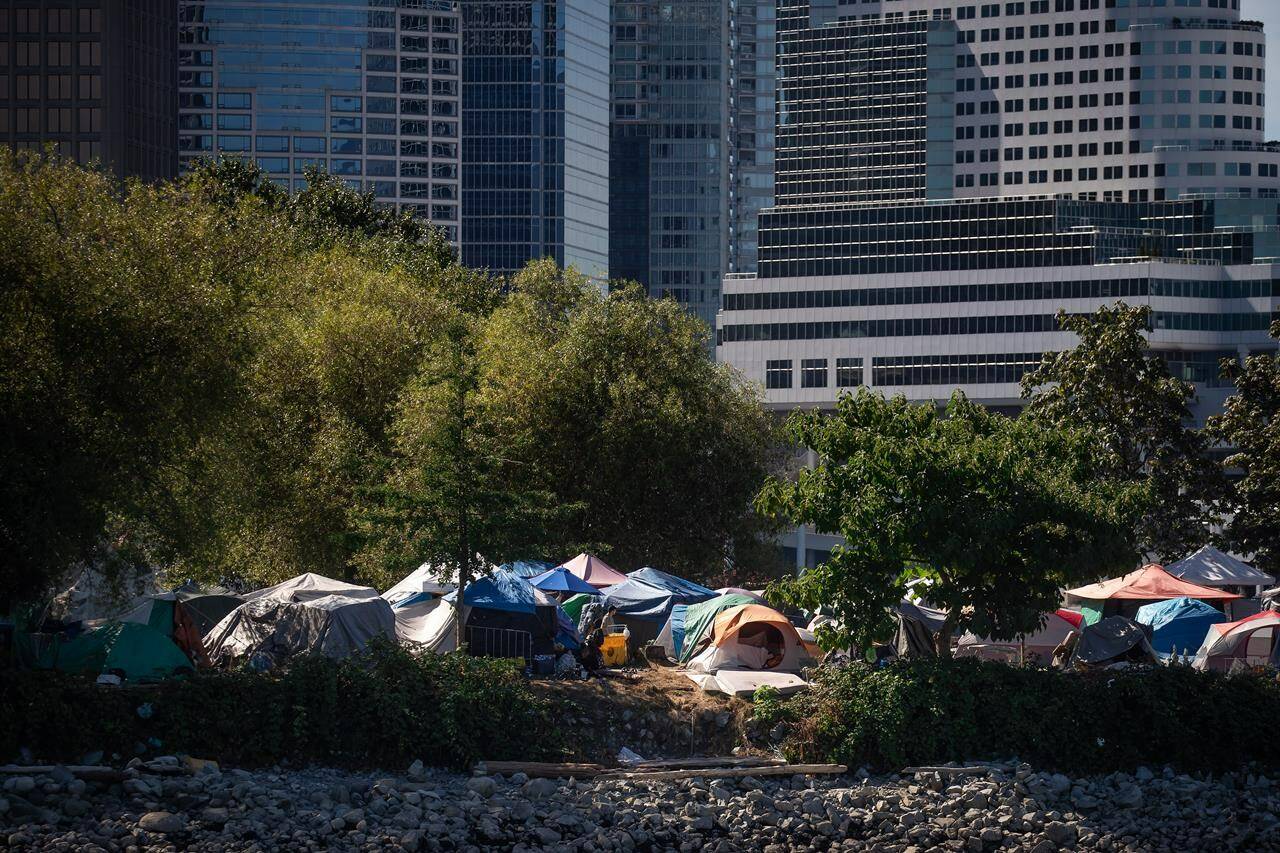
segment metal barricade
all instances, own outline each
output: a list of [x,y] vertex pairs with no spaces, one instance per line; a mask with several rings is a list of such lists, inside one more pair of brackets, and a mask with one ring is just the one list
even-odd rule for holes
[[465,638],[470,655],[503,658],[522,658],[527,666],[532,664],[532,634],[526,631],[478,626],[467,626],[465,630]]

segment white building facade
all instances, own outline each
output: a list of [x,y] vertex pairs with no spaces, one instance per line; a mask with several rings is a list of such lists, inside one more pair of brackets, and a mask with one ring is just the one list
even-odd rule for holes
[[[1241,21],[1237,0],[1030,0],[990,3],[926,0],[780,0],[778,12],[778,89],[775,206],[761,213],[758,274],[726,276],[717,332],[717,355],[766,387],[769,401],[779,409],[831,407],[842,390],[865,386],[923,401],[945,401],[956,387],[991,406],[1019,407],[1019,379],[1047,353],[1073,346],[1073,337],[1057,330],[1055,312],[1088,313],[1119,300],[1153,309],[1152,347],[1199,387],[1198,418],[1218,408],[1227,391],[1217,377],[1219,359],[1275,347],[1267,331],[1277,304],[1280,245],[1280,147],[1265,142],[1265,37],[1260,23]],[[799,565],[815,565],[834,540],[802,531],[788,543]]]

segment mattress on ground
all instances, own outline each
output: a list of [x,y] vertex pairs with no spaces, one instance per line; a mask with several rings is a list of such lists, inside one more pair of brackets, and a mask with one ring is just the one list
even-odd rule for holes
[[686,672],[687,677],[694,681],[704,692],[716,692],[746,698],[751,697],[760,686],[768,686],[778,690],[784,696],[809,688],[809,683],[796,674],[770,671],[721,669],[713,673]]

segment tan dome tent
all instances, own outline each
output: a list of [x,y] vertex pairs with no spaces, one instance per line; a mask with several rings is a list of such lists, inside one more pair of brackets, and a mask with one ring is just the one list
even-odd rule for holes
[[814,662],[796,629],[784,615],[770,607],[759,604],[744,604],[723,611],[716,616],[704,648],[693,656],[686,665],[687,675],[705,691],[727,693],[731,695],[750,695],[760,686],[771,686],[784,692],[793,692],[808,685],[797,673]]
[[1280,611],[1263,611],[1238,621],[1211,625],[1192,665],[1198,669],[1229,670],[1236,660],[1247,666],[1280,666]]

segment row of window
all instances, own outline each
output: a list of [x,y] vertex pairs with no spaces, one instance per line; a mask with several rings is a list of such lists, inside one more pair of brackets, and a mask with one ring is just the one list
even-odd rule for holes
[[1269,279],[1224,281],[1198,281],[1134,277],[1043,282],[1016,282],[898,287],[758,292],[725,294],[724,311],[817,309],[914,304],[934,304],[976,302],[1084,299],[1101,299],[1156,296],[1211,299],[1238,299],[1258,297],[1280,297],[1280,280]]
[[[84,34],[101,34],[102,20],[102,12],[100,8],[84,8],[76,10],[69,8],[52,8],[46,10],[44,33],[52,35],[77,33]],[[13,10],[13,32],[19,34],[41,34],[41,10],[37,8],[20,8]],[[8,9],[0,8],[0,34],[9,31]],[[72,29],[73,19],[77,27]]]
[[[757,341],[806,340],[957,335],[1041,333],[1059,331],[1058,319],[1053,315],[1025,315],[946,317],[923,317],[726,325],[717,330],[718,343]],[[1272,320],[1272,314],[1252,312],[1244,313],[1202,314],[1171,312],[1155,312],[1152,316],[1153,327],[1158,330],[1228,332],[1267,331]]]
[[[847,388],[863,385],[863,359],[859,357],[840,357],[835,360],[835,375],[836,387]],[[820,359],[805,359],[801,361],[800,378],[802,388],[828,388],[829,378],[828,359]],[[766,387],[770,389],[784,389],[793,387],[793,362],[789,360],[769,360],[766,364]]]

